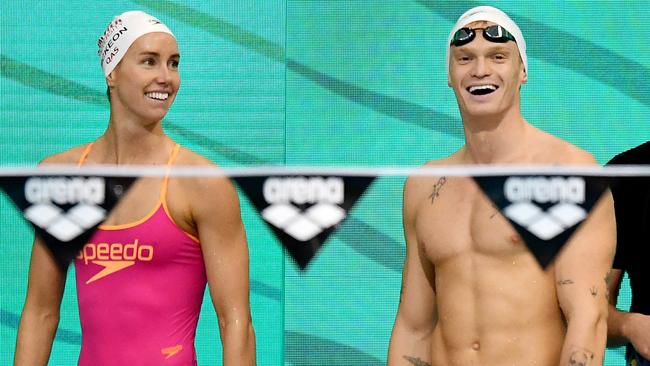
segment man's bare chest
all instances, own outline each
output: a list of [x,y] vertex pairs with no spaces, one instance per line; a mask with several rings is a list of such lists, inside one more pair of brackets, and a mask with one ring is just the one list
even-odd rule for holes
[[509,223],[492,203],[480,190],[470,178],[442,178],[433,182],[426,200],[420,203],[416,220],[416,230],[417,236],[427,255],[434,264],[459,255],[475,254],[498,257],[507,257],[521,253],[525,248],[521,239]]

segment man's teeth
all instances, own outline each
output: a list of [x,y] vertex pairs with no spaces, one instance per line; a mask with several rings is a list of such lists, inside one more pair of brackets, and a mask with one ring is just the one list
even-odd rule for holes
[[160,92],[148,92],[150,93],[146,93],[145,95],[150,98],[160,100],[165,100],[167,99],[169,95],[168,93]]
[[470,86],[468,89],[469,92],[476,95],[483,95],[488,94],[496,90],[497,86],[489,84],[485,85],[480,85]]

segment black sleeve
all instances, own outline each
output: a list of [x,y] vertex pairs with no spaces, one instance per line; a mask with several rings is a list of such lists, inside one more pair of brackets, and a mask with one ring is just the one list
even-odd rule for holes
[[[633,178],[615,178],[610,186],[613,197],[615,210],[617,239],[616,247],[616,251],[613,264],[614,269],[626,270],[628,267],[628,246],[634,244],[630,243],[637,234],[633,232],[636,226],[633,222],[635,215],[635,210],[634,201],[630,201],[630,194],[631,188],[634,184]],[[621,164],[625,162],[620,161],[621,156],[615,156],[607,165]]]
[[634,228],[631,219],[632,221],[630,206],[626,196],[621,190],[625,187],[620,180],[613,185],[612,186],[612,192],[614,199],[615,213],[616,217],[617,235],[616,252],[612,268],[623,270],[627,270],[628,256],[628,246],[634,243],[630,243],[636,235],[632,232]]
[[[630,271],[631,267],[637,267],[641,257],[645,257],[643,249],[645,242],[650,234],[650,177],[646,176],[637,177],[617,177],[610,185],[614,200],[617,229],[617,248],[613,268]],[[650,164],[650,140],[638,146],[616,155],[607,165],[646,165]]]

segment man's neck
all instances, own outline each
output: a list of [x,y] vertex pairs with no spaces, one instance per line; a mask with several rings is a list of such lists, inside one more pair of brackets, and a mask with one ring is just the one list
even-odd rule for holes
[[526,137],[530,125],[524,119],[520,113],[514,113],[510,115],[488,116],[473,117],[471,116],[463,116],[463,121],[466,141],[465,150],[465,159],[468,163],[479,164],[494,164],[514,162],[525,153]]

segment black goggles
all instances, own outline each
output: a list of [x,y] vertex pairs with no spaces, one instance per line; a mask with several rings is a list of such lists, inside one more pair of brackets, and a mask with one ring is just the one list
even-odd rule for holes
[[516,43],[514,36],[505,29],[499,25],[493,25],[483,28],[476,28],[472,29],[468,28],[462,28],[457,31],[452,38],[450,45],[451,46],[459,47],[469,43],[475,39],[477,30],[483,30],[483,37],[488,41],[496,43],[505,43],[509,41],[512,41]]

